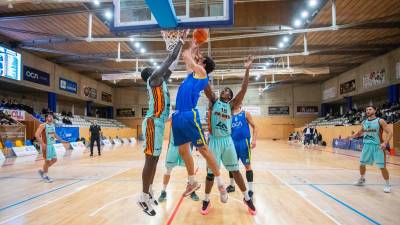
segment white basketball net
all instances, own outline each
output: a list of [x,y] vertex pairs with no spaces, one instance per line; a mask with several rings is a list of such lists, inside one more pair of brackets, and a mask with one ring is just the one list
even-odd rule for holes
[[172,52],[177,44],[181,41],[185,39],[189,32],[189,30],[162,30],[161,33],[166,44],[166,47],[167,51]]

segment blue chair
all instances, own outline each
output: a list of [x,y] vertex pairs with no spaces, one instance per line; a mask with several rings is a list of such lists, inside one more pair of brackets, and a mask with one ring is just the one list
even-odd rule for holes
[[33,145],[31,141],[30,140],[26,140],[25,142],[25,146],[32,146]]
[[14,146],[13,145],[12,141],[8,140],[7,139],[4,143],[5,147],[10,149]]

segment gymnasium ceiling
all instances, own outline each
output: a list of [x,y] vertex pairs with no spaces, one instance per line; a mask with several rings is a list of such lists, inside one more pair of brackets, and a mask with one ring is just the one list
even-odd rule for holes
[[[332,5],[330,0],[317,0],[317,6],[313,8],[308,7],[309,0],[235,0],[235,25],[230,28],[211,28],[211,54],[217,63],[217,71],[214,76],[224,83],[240,83],[241,78],[233,74],[242,74],[242,58],[249,54],[256,57],[252,83],[272,80],[272,74],[276,74],[274,80],[288,83],[319,82],[330,78],[355,67],[375,57],[388,52],[400,46],[400,0],[336,0],[336,17],[337,29],[331,29],[332,21]],[[90,12],[94,14],[93,21],[93,37],[133,37],[138,38],[161,37],[160,32],[122,33],[110,33],[104,13],[112,7],[112,0],[100,0],[101,4],[96,7],[91,0],[2,0],[0,4],[0,42],[6,45],[22,49],[95,79],[101,80],[101,74],[128,73],[136,70],[136,61],[116,62],[118,42],[88,42],[84,39],[88,36],[88,16]],[[133,42],[127,41],[120,44],[121,58],[146,60],[153,59],[159,63],[166,57],[165,45],[163,41],[155,42],[140,42],[141,46],[147,50],[142,54]],[[305,8],[312,13],[300,28],[294,28],[294,21]],[[119,86],[132,86],[141,85],[140,81],[124,80],[112,84]],[[151,65],[150,61],[138,62],[139,69]],[[308,55],[304,55],[304,32],[306,33]],[[206,55],[208,50],[205,45],[202,50]],[[289,27],[293,30],[292,34],[287,34]],[[185,70],[181,62],[179,70]],[[270,35],[283,32],[281,35]],[[289,40],[284,43],[285,36]]]

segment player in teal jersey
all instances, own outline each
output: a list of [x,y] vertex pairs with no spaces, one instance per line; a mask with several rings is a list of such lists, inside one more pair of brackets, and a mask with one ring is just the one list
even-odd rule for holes
[[145,68],[141,73],[142,79],[146,82],[149,99],[149,109],[142,124],[143,136],[144,141],[143,148],[145,155],[145,162],[142,174],[142,192],[136,204],[147,214],[154,217],[156,213],[152,206],[158,204],[156,200],[153,197],[152,185],[156,171],[157,165],[162,148],[164,133],[165,123],[168,119],[170,111],[170,97],[166,82],[170,77],[176,66],[179,60],[179,56],[183,45],[183,35],[180,41],[178,42],[173,51],[162,64],[159,68],[155,69],[151,68]]
[[[358,132],[351,136],[346,139],[357,138],[355,137],[363,136],[363,147],[360,159],[360,173],[361,177],[359,179],[354,185],[359,186],[365,186],[365,181],[366,165],[372,165],[374,162],[381,171],[382,175],[385,181],[384,190],[385,193],[391,193],[391,187],[389,181],[389,173],[386,167],[386,156],[385,149],[389,142],[392,137],[392,132],[389,128],[387,124],[383,119],[376,117],[376,108],[373,106],[367,106],[366,111],[367,118],[362,124],[362,128]],[[384,140],[383,140],[382,132],[386,132],[386,136]]]
[[[234,179],[243,193],[245,202],[251,215],[256,215],[256,210],[251,198],[249,197],[245,182],[239,170],[237,155],[231,135],[232,131],[232,110],[239,108],[247,91],[249,79],[249,73],[253,60],[251,56],[246,58],[244,65],[246,70],[241,89],[238,94],[234,97],[231,89],[227,87],[222,91],[219,98],[214,94],[209,84],[205,90],[205,93],[210,102],[209,125],[209,146],[217,161],[218,167],[222,163],[228,171],[232,173]],[[206,179],[205,195],[201,212],[203,215],[207,215],[211,206],[209,197],[214,181],[214,176],[211,170],[208,171]]]
[[41,177],[45,182],[49,183],[53,182],[51,178],[47,176],[49,168],[57,162],[57,156],[56,151],[53,145],[56,144],[56,140],[66,143],[56,134],[55,126],[53,122],[53,115],[49,113],[45,117],[45,123],[41,124],[38,128],[35,133],[35,137],[38,142],[42,152],[44,160],[43,168],[38,171],[38,172]]

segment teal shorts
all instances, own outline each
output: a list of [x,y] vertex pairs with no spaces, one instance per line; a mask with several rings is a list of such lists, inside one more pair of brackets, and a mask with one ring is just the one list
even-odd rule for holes
[[44,159],[47,160],[57,159],[57,156],[56,151],[53,145],[46,145],[46,147],[44,150],[41,146],[41,149],[43,156]]
[[[221,163],[221,162],[228,171],[235,171],[239,170],[237,154],[236,152],[234,143],[231,137],[231,136],[218,137],[210,135],[209,138],[209,147],[211,151],[216,159],[218,167],[220,167]],[[210,169],[208,169],[208,173],[212,173]]]
[[363,165],[373,165],[374,162],[378,168],[384,168],[385,166],[385,157],[384,152],[380,147],[380,145],[372,144],[364,144],[363,147],[360,160],[360,164]]
[[146,155],[155,156],[160,156],[162,148],[163,143],[164,135],[165,122],[164,119],[150,117],[143,119],[142,128],[144,142],[143,145],[143,150]]
[[[166,168],[171,170],[172,169],[177,166],[180,166],[185,167],[185,164],[179,153],[179,146],[175,146],[173,132],[171,127],[169,143],[167,152],[165,164]],[[192,146],[190,149],[190,153],[192,153]]]

